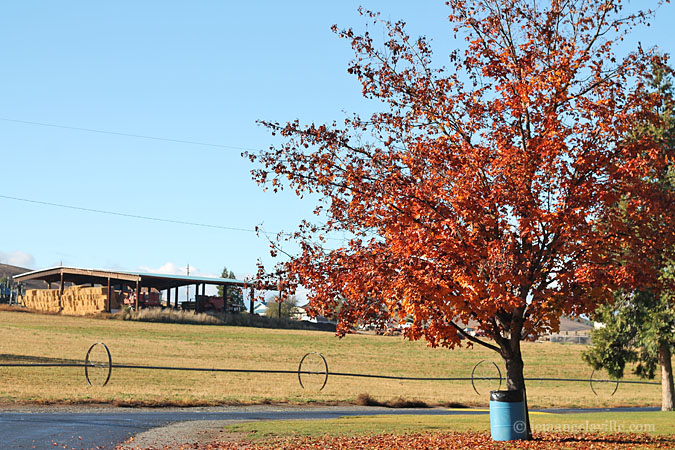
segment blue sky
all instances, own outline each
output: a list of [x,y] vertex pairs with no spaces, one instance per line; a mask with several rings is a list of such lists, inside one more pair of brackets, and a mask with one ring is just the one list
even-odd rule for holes
[[[241,148],[265,148],[275,141],[266,130],[255,124],[258,119],[324,122],[344,117],[343,111],[362,112],[374,107],[361,99],[359,83],[345,71],[352,54],[348,44],[329,31],[332,24],[363,28],[364,20],[356,13],[359,5],[382,12],[385,18],[406,20],[410,34],[429,36],[440,62],[454,45],[443,1],[290,1],[286,2],[146,1],[73,1],[51,2],[24,0],[0,4],[0,41],[2,60],[0,75],[0,195],[136,215],[246,229],[262,224],[268,231],[291,230],[314,209],[312,199],[299,200],[289,193],[264,193],[250,178],[251,163],[240,157]],[[0,262],[42,268],[61,264],[86,267],[181,272],[188,263],[196,274],[218,275],[225,265],[240,278],[254,273],[258,258],[271,265],[267,241],[251,232],[164,223],[29,203],[0,197]],[[675,19],[674,6],[666,5],[650,27],[633,36],[627,46],[639,39],[646,47],[657,45],[666,53],[675,50],[671,29]],[[207,146],[36,125],[16,121],[50,124],[221,145]]]

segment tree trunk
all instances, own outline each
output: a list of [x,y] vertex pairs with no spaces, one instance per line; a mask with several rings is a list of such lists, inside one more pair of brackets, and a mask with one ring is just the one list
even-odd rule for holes
[[523,373],[523,369],[524,365],[521,355],[516,356],[505,360],[506,368],[507,369],[506,373],[507,389],[512,390],[525,390],[525,385]]
[[674,411],[675,395],[670,348],[668,343],[661,343],[659,347],[659,355],[661,370],[662,402],[662,411]]
[[529,409],[527,405],[527,398],[523,371],[524,365],[520,351],[520,341],[513,342],[511,339],[511,347],[508,352],[502,352],[502,355],[505,361],[506,367],[506,372],[507,390],[522,390],[523,394],[523,398],[525,405],[526,419],[527,435],[528,439],[532,439],[531,429],[529,415]]

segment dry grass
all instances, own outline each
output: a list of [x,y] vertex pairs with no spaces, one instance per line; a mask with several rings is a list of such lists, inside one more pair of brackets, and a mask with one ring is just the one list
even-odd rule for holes
[[[301,357],[309,352],[320,352],[327,358],[329,371],[427,377],[469,377],[474,364],[481,360],[494,360],[502,366],[496,354],[483,348],[449,350],[427,348],[424,343],[404,341],[400,338],[357,334],[338,339],[330,332],[247,328],[230,326],[183,325],[56,316],[0,311],[0,362],[15,361],[37,358],[82,361],[89,346],[95,342],[105,342],[111,350],[114,363],[123,364],[218,368],[296,370]],[[0,367],[0,402],[73,403],[113,403],[121,405],[194,405],[262,403],[326,403],[355,402],[359,394],[367,393],[370,399],[377,402],[480,405],[487,405],[487,391],[498,387],[494,383],[480,382],[481,395],[476,395],[469,382],[433,381],[429,382],[330,377],[324,391],[316,391],[321,379],[305,379],[308,390],[301,389],[296,375],[161,371],[130,369],[114,369],[109,385],[102,387],[91,387],[86,384],[81,368],[16,368]],[[609,397],[608,386],[600,387],[598,396],[593,395],[587,383],[541,382],[535,380],[528,383],[528,397],[532,407],[603,407],[625,405],[658,405],[660,401],[660,386],[621,386],[614,397]],[[546,343],[524,343],[523,350],[527,377],[587,378],[591,371],[580,358],[582,346]]]

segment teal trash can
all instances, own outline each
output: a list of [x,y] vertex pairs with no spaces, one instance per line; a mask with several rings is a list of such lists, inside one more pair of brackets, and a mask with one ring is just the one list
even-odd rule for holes
[[493,441],[500,441],[523,440],[527,439],[526,413],[523,392],[520,390],[510,390],[506,391],[490,391],[490,417],[491,433]]

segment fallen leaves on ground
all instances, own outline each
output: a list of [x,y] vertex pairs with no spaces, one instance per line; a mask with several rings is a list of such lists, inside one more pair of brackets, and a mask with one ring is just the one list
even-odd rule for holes
[[[498,449],[527,449],[538,450],[561,449],[577,450],[632,449],[675,449],[675,438],[670,436],[665,437],[642,434],[542,433],[535,434],[534,440],[528,441],[496,442],[492,440],[489,433],[464,432],[462,433],[433,433],[398,435],[388,434],[365,436],[333,436],[296,438],[279,438],[262,442],[216,442],[208,444],[186,444],[176,447],[165,448],[173,450],[315,450],[319,449],[342,450],[444,450],[477,449],[487,450]],[[143,450],[157,450],[150,448]]]

